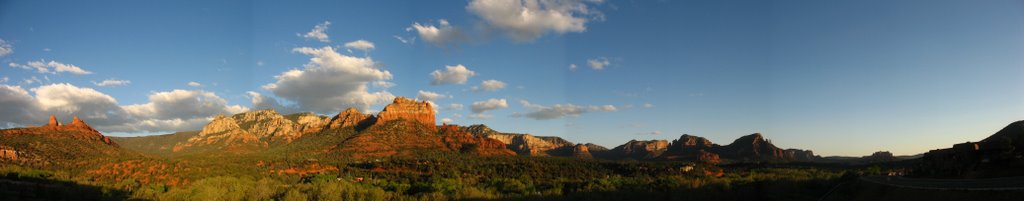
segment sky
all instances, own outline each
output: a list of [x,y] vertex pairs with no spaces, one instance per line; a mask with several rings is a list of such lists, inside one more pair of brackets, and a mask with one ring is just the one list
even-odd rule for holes
[[562,137],[570,141],[614,147],[631,140],[676,139],[683,134],[703,136],[719,144],[727,144],[741,136],[759,132],[783,148],[809,149],[820,155],[862,156],[881,150],[904,156],[985,138],[1011,122],[1024,119],[1024,1],[878,0],[840,1],[673,1],[557,0],[376,1],[22,1],[0,0],[0,128],[43,124],[50,113],[67,121],[75,114],[110,136],[152,135],[199,129],[216,115],[271,108],[283,113],[310,112],[332,116],[350,106],[374,114],[397,96],[428,100],[436,106],[438,123],[485,124],[498,131]]

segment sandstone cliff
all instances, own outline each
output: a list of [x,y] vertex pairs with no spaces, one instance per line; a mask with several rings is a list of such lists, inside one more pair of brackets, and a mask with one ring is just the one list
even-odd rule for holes
[[535,136],[528,134],[503,133],[495,131],[484,125],[473,125],[462,128],[475,135],[497,140],[507,145],[508,149],[515,151],[518,155],[537,156],[572,156],[574,144],[559,137],[547,136]]
[[718,146],[706,138],[684,134],[678,139],[672,141],[666,151],[660,156],[657,158],[667,160],[676,160],[695,161],[714,164],[720,162],[720,155],[711,152],[711,150]]
[[515,155],[515,153],[509,150],[499,141],[487,138],[475,136],[453,125],[446,125],[438,129],[430,127],[418,121],[406,119],[399,119],[391,121],[379,122],[344,141],[335,151],[348,157],[357,158],[373,158],[403,156],[415,156],[427,154],[446,153],[461,153],[482,156],[500,156]]
[[290,115],[286,118],[273,110],[258,110],[228,116],[218,115],[195,136],[174,146],[173,151],[178,152],[190,147],[214,145],[216,149],[228,148],[257,147],[265,146],[271,143],[288,143],[306,134],[320,132],[329,122],[328,118],[309,113],[302,113]]
[[393,102],[385,107],[378,115],[376,120],[376,124],[379,124],[399,119],[404,119],[421,123],[425,125],[429,128],[436,128],[435,113],[431,104],[425,101],[420,101],[420,102],[402,97],[396,97]]
[[340,113],[334,117],[330,120],[328,125],[328,129],[334,129],[348,127],[355,127],[359,128],[374,124],[375,119],[372,115],[360,113],[356,108],[348,108],[348,109]]
[[653,159],[659,156],[667,150],[669,143],[665,140],[652,140],[644,141],[632,140],[624,144],[616,147],[611,150],[611,155],[616,158],[623,159]]

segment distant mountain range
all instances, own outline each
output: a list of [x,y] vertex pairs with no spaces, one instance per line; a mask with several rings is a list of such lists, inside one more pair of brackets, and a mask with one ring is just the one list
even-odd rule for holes
[[[823,158],[808,150],[779,148],[759,133],[743,136],[726,145],[718,145],[702,137],[685,134],[674,140],[632,140],[611,149],[590,143],[574,143],[558,137],[499,132],[484,125],[459,126],[455,125],[435,125],[435,113],[430,103],[399,97],[376,115],[362,113],[352,107],[332,117],[327,117],[309,113],[302,113],[283,115],[271,110],[258,110],[227,116],[217,116],[199,131],[187,131],[170,134],[136,137],[105,137],[77,118],[69,125],[60,125],[53,117],[47,126],[1,130],[3,141],[0,141],[0,160],[17,161],[61,161],[47,156],[92,154],[107,155],[141,153],[164,156],[203,154],[236,154],[259,153],[289,155],[325,154],[332,156],[359,159],[402,156],[413,156],[438,153],[455,153],[482,156],[508,156],[515,155],[539,157],[572,157],[584,159],[689,161],[713,164],[724,162],[813,162],[861,161],[868,159]],[[86,143],[70,143],[74,151],[54,148],[44,142],[54,140],[80,140]]]

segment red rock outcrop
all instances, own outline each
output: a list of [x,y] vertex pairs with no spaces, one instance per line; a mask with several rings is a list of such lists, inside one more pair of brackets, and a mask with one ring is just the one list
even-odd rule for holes
[[327,127],[328,129],[332,129],[348,127],[355,126],[359,127],[373,124],[374,118],[373,116],[368,114],[364,114],[360,112],[355,108],[348,108],[331,119]]
[[50,115],[49,121],[47,125],[45,126],[50,126],[55,127],[60,126],[60,122],[58,121],[54,115]]
[[529,134],[503,133],[495,131],[484,125],[473,125],[462,128],[475,135],[497,140],[507,145],[508,149],[515,151],[518,155],[537,156],[572,156],[572,149],[575,144],[561,138],[552,136],[534,136]]
[[790,158],[786,158],[786,154],[784,150],[773,145],[770,141],[766,139],[759,133],[756,133],[739,138],[729,145],[723,146],[717,151],[721,156],[742,160],[793,160]]
[[673,141],[665,152],[658,159],[673,160],[678,160],[695,161],[714,164],[720,162],[720,155],[710,152],[716,145],[706,138],[684,134],[678,139]]
[[418,102],[414,100],[401,97],[396,97],[392,103],[388,105],[379,113],[375,124],[381,124],[390,121],[400,119],[404,119],[421,123],[432,129],[436,128],[435,112],[429,102],[423,101]]
[[220,148],[265,146],[271,143],[288,143],[307,134],[319,132],[328,125],[329,120],[325,117],[309,113],[300,113],[284,116],[273,110],[258,110],[227,116],[219,115],[204,127],[200,133],[184,142],[176,144],[172,150],[178,152],[190,147],[213,145]]
[[515,153],[505,148],[504,144],[495,140],[476,136],[462,130],[458,126],[450,125],[443,126],[438,130],[414,121],[389,121],[372,126],[343,142],[337,151],[354,158],[368,158],[402,156],[413,156],[432,153],[455,152],[483,156],[500,156],[515,155]]
[[66,127],[70,129],[76,129],[84,131],[93,132],[98,133],[98,132],[82,120],[77,116],[74,116],[72,122],[69,124],[62,127]]
[[591,159],[595,157],[590,153],[590,151],[589,146],[588,146],[584,144],[578,144],[572,147],[572,155],[577,158],[586,159]]
[[6,146],[0,146],[0,161],[7,160],[14,161],[18,160],[18,151],[12,147]]
[[644,141],[632,140],[624,144],[614,148],[609,152],[617,158],[640,159],[653,159],[659,156],[667,150],[669,143],[665,140],[654,140]]

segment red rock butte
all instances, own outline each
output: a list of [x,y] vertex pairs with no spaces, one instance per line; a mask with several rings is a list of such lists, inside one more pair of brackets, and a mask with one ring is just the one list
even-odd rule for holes
[[50,128],[58,130],[76,130],[92,132],[98,133],[98,131],[94,129],[90,126],[84,121],[80,119],[77,115],[73,117],[72,123],[68,124],[61,124],[54,115],[51,115],[49,119],[48,124],[41,128]]
[[378,115],[376,122],[378,124],[390,121],[392,120],[403,119],[419,122],[431,128],[436,128],[435,113],[430,103],[423,101],[417,101],[402,97],[396,97],[394,101],[383,109]]

